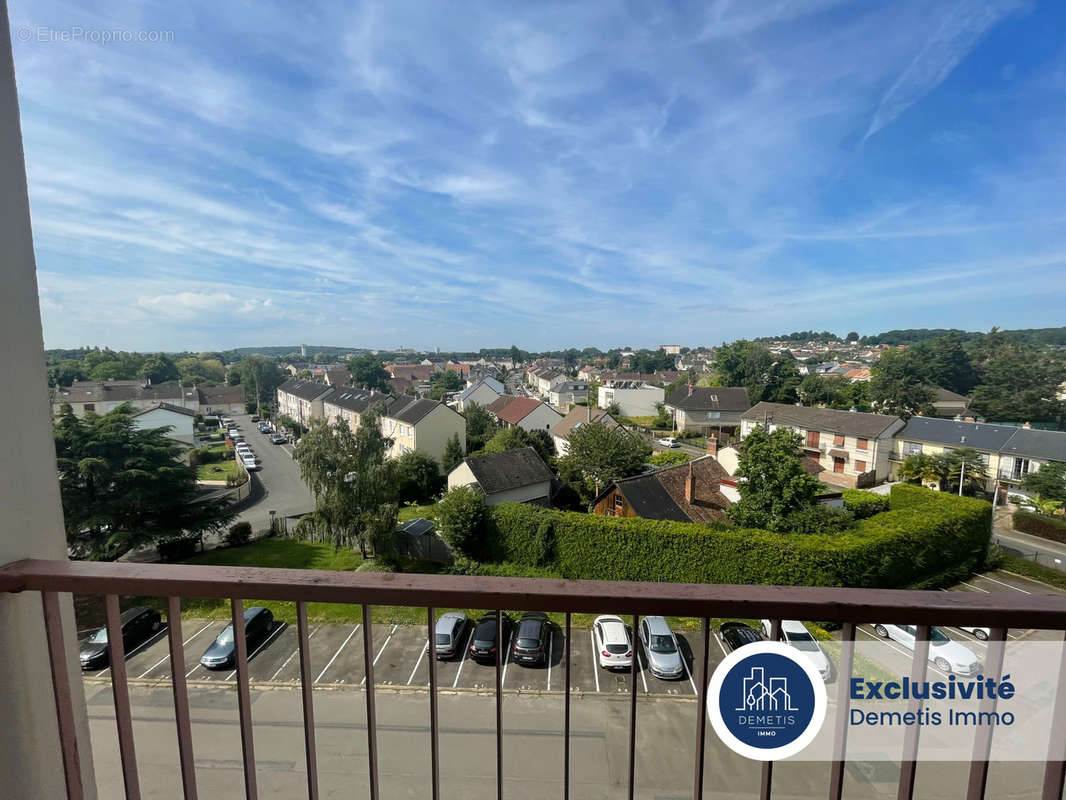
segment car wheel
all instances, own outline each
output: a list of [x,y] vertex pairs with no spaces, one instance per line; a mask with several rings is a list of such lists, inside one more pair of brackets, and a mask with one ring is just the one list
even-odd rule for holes
[[890,638],[887,630],[882,624],[877,624],[874,626],[874,630],[877,635],[882,638]]
[[978,629],[973,632],[973,635],[979,640],[984,641],[988,641],[988,632]]
[[934,661],[934,664],[940,671],[948,673],[951,671],[950,667],[950,663],[945,659],[941,657],[937,657]]

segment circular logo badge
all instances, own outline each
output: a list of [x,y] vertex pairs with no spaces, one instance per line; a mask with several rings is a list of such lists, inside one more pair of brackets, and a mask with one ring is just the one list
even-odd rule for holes
[[793,648],[781,642],[759,642],[743,646],[729,654],[715,669],[709,685],[708,712],[714,729],[723,742],[735,752],[748,758],[765,761],[787,758],[800,752],[813,740],[821,728],[826,713],[827,695],[824,683],[811,662]]

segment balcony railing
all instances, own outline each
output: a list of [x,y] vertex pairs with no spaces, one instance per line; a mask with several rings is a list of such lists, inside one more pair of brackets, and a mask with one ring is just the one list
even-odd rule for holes
[[[60,616],[60,593],[104,596],[111,655],[111,681],[126,798],[140,797],[120,616],[119,595],[167,597],[168,633],[178,750],[185,798],[196,798],[196,781],[180,618],[182,597],[229,599],[236,647],[236,680],[245,794],[251,800],[258,797],[243,600],[252,597],[296,602],[308,798],[319,797],[307,612],[309,601],[360,605],[366,621],[373,605],[427,607],[431,787],[433,800],[440,798],[435,608],[526,608],[565,613],[563,797],[571,797],[570,629],[572,612],[598,612],[607,607],[631,616],[635,632],[641,615],[652,614],[700,618],[703,649],[696,672],[698,700],[692,725],[695,735],[693,798],[703,796],[710,623],[712,617],[769,618],[772,622],[771,638],[778,638],[781,618],[842,622],[841,685],[852,677],[856,624],[868,620],[906,620],[918,626],[911,681],[921,682],[926,674],[931,624],[990,626],[988,674],[999,674],[1008,628],[1021,627],[1066,631],[1066,595],[1016,595],[833,588],[545,580],[423,575],[383,575],[284,569],[27,560],[0,567],[0,592],[41,592],[68,800],[84,797],[71,685],[65,654],[67,637]],[[1042,799],[1062,798],[1066,765],[1066,660],[1060,668],[1049,749],[1045,759]],[[379,799],[378,760],[372,624],[363,624],[370,798]],[[848,692],[842,692],[834,713],[834,751],[827,796],[833,800],[843,797],[849,707]],[[992,729],[980,729],[974,739],[966,797],[975,800],[985,797]],[[899,799],[914,796],[919,728],[909,729],[900,756]],[[502,657],[495,664],[496,797],[504,796]],[[628,798],[634,797],[637,708],[637,658],[632,658],[629,689]],[[763,762],[759,797],[768,800],[772,796],[774,763]],[[503,654],[502,624],[497,624],[497,654]]]

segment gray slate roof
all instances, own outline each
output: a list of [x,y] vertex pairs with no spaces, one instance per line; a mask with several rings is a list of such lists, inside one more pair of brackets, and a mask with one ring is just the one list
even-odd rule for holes
[[895,437],[904,440],[928,442],[957,447],[970,447],[980,450],[995,452],[999,451],[1019,429],[1007,426],[979,423],[958,422],[953,420],[914,416]]
[[448,408],[436,400],[426,399],[420,399],[406,404],[398,410],[394,410],[390,405],[387,415],[391,418],[403,423],[414,425],[438,407]]
[[1014,433],[1000,452],[1005,455],[1014,455],[1061,462],[1066,462],[1066,433],[1062,432],[1040,430],[1036,429],[1013,428]]
[[464,401],[469,397],[483,384],[487,386],[494,391],[497,395],[501,395],[505,393],[505,387],[501,382],[489,376],[476,382],[461,392],[460,397]]
[[691,412],[716,410],[727,411],[745,411],[751,407],[747,389],[743,387],[695,387],[690,395],[687,386],[682,386],[669,395],[665,401],[665,405]]
[[278,390],[307,401],[313,401],[332,391],[331,388],[323,384],[304,379],[290,379],[281,385]]
[[150,407],[139,410],[130,415],[134,417],[158,410],[164,410],[192,417],[198,415],[195,411],[168,403],[164,402],[160,402]]
[[552,474],[542,459],[531,446],[515,450],[469,457],[465,460],[481,489],[487,494],[510,490],[552,480]]
[[324,398],[324,402],[348,410],[361,414],[372,405],[379,403],[387,404],[393,396],[386,393],[349,386],[337,386],[330,395]]
[[866,438],[878,438],[892,425],[901,421],[898,416],[820,408],[765,402],[760,402],[742,415],[742,419],[761,423],[766,417],[770,418],[772,424],[783,425],[805,429],[829,432]]

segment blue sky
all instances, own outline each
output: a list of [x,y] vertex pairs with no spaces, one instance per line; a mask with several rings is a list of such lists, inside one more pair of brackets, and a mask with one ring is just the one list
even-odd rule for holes
[[[456,348],[702,344],[808,328],[869,333],[899,327],[1020,327],[1066,325],[1066,4],[1002,0],[935,2],[543,2],[383,3],[184,2],[9,0],[47,346],[107,345],[130,349],[202,349],[303,342],[385,347]],[[58,41],[56,32],[86,30],[171,31],[167,42]]]

